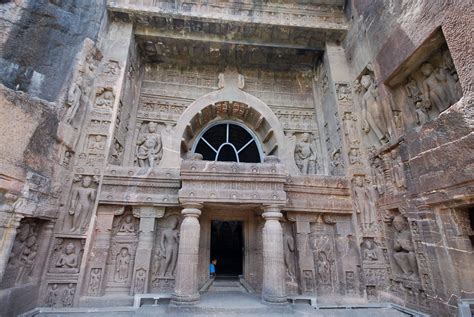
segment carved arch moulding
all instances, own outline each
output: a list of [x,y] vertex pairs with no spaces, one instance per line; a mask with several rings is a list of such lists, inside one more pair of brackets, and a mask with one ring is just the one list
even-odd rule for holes
[[255,133],[262,147],[262,151],[265,156],[273,155],[278,157],[286,166],[290,173],[296,173],[297,168],[293,158],[287,150],[288,144],[281,125],[277,117],[268,105],[256,97],[242,90],[241,75],[225,72],[220,89],[205,95],[199,98],[189,105],[180,117],[175,128],[175,135],[182,137],[171,140],[169,146],[164,147],[161,167],[174,168],[179,168],[181,160],[189,153],[198,134],[211,123],[224,120],[240,122]]

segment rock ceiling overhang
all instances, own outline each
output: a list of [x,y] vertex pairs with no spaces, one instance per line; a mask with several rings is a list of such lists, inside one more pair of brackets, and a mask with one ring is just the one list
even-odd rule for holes
[[342,8],[335,6],[307,4],[270,3],[263,6],[241,2],[235,4],[207,1],[203,4],[198,1],[180,2],[179,8],[165,2],[153,5],[137,4],[128,4],[127,1],[117,0],[108,2],[109,15],[116,20],[135,23],[135,34],[144,56],[149,62],[168,62],[179,59],[183,54],[195,58],[219,55],[225,59],[234,54],[240,55],[244,61],[254,61],[260,65],[281,60],[294,61],[294,64],[307,63],[320,55],[327,41],[341,41],[346,34],[347,26]]

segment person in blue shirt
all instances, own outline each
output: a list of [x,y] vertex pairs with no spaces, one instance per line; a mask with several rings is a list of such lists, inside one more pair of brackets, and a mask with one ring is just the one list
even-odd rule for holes
[[216,273],[216,268],[217,260],[214,258],[212,258],[212,260],[210,264],[210,275],[211,277],[215,277]]

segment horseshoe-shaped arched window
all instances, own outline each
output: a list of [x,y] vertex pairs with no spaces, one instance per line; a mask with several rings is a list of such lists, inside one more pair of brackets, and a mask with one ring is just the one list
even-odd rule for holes
[[244,125],[237,122],[225,121],[221,121],[210,125],[203,130],[197,137],[192,149],[193,153],[198,153],[202,155],[204,160],[216,161],[258,163],[262,162],[263,153],[257,138],[253,132]]

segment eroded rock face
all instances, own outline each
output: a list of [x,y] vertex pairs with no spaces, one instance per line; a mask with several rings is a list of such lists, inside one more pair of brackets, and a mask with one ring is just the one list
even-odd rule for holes
[[[199,289],[209,279],[209,262],[213,259],[218,273],[237,274],[268,303],[285,303],[288,296],[318,297],[318,303],[391,302],[423,312],[448,316],[455,314],[459,303],[473,294],[474,276],[471,266],[459,267],[455,263],[473,263],[472,150],[473,146],[472,63],[465,40],[472,18],[465,3],[351,2],[343,9],[341,1],[269,1],[264,4],[255,1],[188,3],[175,7],[175,3],[131,4],[121,0],[93,4],[80,1],[17,1],[0,4],[4,27],[0,39],[0,72],[4,85],[0,87],[0,121],[4,137],[0,138],[0,237],[0,315],[13,315],[41,305],[56,308],[131,304],[134,294],[168,292],[176,306],[198,303]],[[33,299],[27,303],[20,301],[26,294]]]

